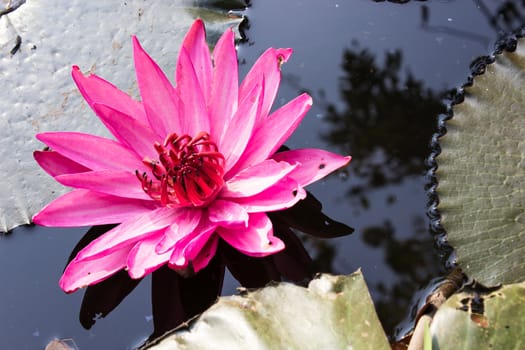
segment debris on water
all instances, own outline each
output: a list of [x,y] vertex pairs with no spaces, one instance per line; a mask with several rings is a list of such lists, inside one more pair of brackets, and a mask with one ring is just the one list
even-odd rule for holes
[[70,338],[66,339],[54,339],[48,343],[48,344],[45,348],[45,350],[79,350],[74,340]]

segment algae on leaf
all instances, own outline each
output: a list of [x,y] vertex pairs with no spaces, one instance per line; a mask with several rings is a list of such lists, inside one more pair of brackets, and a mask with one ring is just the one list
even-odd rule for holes
[[436,174],[438,181],[439,210],[442,224],[448,235],[449,244],[456,250],[458,264],[467,275],[486,285],[524,281],[525,273],[525,66],[525,39],[519,39],[517,50],[497,55],[494,63],[487,65],[485,73],[474,78],[473,85],[465,88],[465,101],[453,107],[453,118],[446,122],[447,133],[439,140],[442,151],[437,159],[438,167]]
[[288,283],[281,283],[237,296],[221,297],[219,301],[188,326],[175,331],[162,339],[156,345],[146,346],[148,350],[187,349],[360,349],[388,350],[390,346],[379,321],[362,274],[359,271],[347,276],[333,276],[324,274],[312,281],[307,289]]

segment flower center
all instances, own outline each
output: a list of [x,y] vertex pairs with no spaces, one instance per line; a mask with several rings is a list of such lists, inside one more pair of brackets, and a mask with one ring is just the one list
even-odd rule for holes
[[158,160],[152,160],[146,157],[143,162],[151,171],[154,178],[149,178],[145,172],[141,174],[136,170],[137,177],[141,182],[143,190],[153,199],[159,201],[165,206],[193,206],[197,207],[208,204],[217,194],[223,185],[224,165],[224,156],[219,152],[216,144],[210,140],[210,135],[205,132],[200,132],[193,138],[188,135],[178,135],[174,133],[168,135],[163,144],[156,142],[154,146],[158,154]]

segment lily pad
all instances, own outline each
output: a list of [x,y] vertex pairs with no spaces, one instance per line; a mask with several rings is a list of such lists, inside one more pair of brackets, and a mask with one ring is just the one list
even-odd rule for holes
[[446,122],[447,133],[440,140],[442,152],[437,159],[438,165],[436,176],[439,182],[437,190],[440,202],[438,209],[441,214],[441,222],[448,235],[449,242],[455,249],[459,266],[471,277],[486,285],[524,281],[525,273],[525,173],[525,39],[520,39],[516,52],[504,52],[496,57],[494,63],[487,65],[485,73],[475,77],[472,86],[465,88],[465,100],[453,108],[454,117]]
[[214,305],[188,326],[177,330],[161,339],[154,345],[150,345],[145,348],[150,350],[187,349],[337,349],[390,349],[387,339],[378,319],[362,274],[359,271],[347,276],[333,276],[324,274],[313,280],[307,289],[288,283],[281,283],[237,296],[223,297]]
[[[0,180],[0,232],[9,230],[18,225],[30,223],[32,215],[50,201],[67,191],[41,170],[32,157],[33,150],[44,147],[33,137],[36,133],[46,131],[76,131],[107,136],[102,125],[83,101],[70,76],[71,65],[78,65],[84,73],[94,73],[109,80],[123,90],[134,96],[138,96],[132,60],[131,35],[136,34],[142,44],[166,72],[173,72],[180,43],[188,28],[197,16],[205,19],[209,36],[215,38],[229,27],[237,27],[241,18],[219,8],[216,1],[193,1],[189,0],[145,2],[129,1],[125,2],[52,0],[54,1],[1,2],[0,6],[20,6],[9,13],[0,16],[0,69],[2,80],[0,98],[3,107],[0,113],[0,157],[2,161],[2,176]],[[239,1],[228,1],[226,5],[230,8]]]
[[432,336],[433,349],[523,349],[525,345],[525,324],[522,317],[525,312],[525,283],[507,285],[493,292],[481,295],[473,292],[465,292],[454,295],[441,306],[435,315],[430,328]]

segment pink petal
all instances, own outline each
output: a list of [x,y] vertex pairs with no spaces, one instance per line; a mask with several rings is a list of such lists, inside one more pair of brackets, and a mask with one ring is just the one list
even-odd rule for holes
[[285,248],[284,243],[278,238],[273,235],[273,231],[272,224],[266,214],[262,213],[251,213],[247,228],[227,228],[221,227],[217,228],[217,233],[229,244],[244,254],[256,257],[262,257],[279,252]]
[[123,198],[81,189],[76,189],[58,198],[46,206],[33,217],[33,222],[38,225],[47,226],[68,227],[87,226],[119,223],[133,217],[142,215],[149,212],[158,206],[154,202],[135,199]]
[[286,162],[277,162],[271,159],[268,159],[254,166],[245,169],[237,174],[226,182],[221,192],[221,196],[232,198],[233,197],[247,197],[259,193],[268,188],[289,174],[296,168],[297,164],[292,165]]
[[171,132],[180,132],[182,129],[179,103],[180,102],[174,88],[160,68],[142,48],[137,38],[132,36],[135,67],[138,85],[149,123],[154,131],[163,139]]
[[164,236],[165,228],[164,230],[160,230],[156,233],[136,243],[128,254],[127,261],[127,266],[129,277],[136,279],[140,278],[154,271],[163,265],[167,263],[172,252],[171,250],[170,250],[162,254],[155,253],[155,248],[160,241]]
[[[209,48],[206,42],[206,34],[204,24],[201,19],[196,19],[184,38],[182,46],[189,56],[189,58],[194,68],[196,77],[205,100],[208,101],[210,93],[210,89],[212,76],[212,66]],[[183,74],[178,67],[176,70],[176,81],[178,82],[182,79],[180,75]]]
[[122,143],[130,147],[137,155],[141,159],[147,157],[152,158],[158,154],[153,147],[154,143],[162,141],[159,136],[150,129],[149,126],[139,122],[127,115],[110,107],[104,105],[94,104],[93,108],[114,136]]
[[67,293],[71,293],[79,289],[99,282],[109,277],[120,270],[125,267],[127,256],[132,246],[130,245],[94,260],[83,260],[78,258],[78,256],[69,263],[64,272],[59,282],[60,287]]
[[293,150],[281,152],[274,154],[272,158],[278,161],[297,163],[301,164],[289,175],[294,179],[302,186],[305,186],[322,178],[337,169],[346,166],[351,160],[350,156],[343,156],[319,149],[296,149],[298,150]]
[[193,245],[189,247],[186,251],[186,256],[183,260],[188,262],[182,266],[174,265],[169,265],[172,269],[180,271],[184,271],[191,267],[191,273],[197,273],[208,265],[209,261],[213,258],[216,252],[218,244],[218,235],[212,234],[203,246],[197,245]]
[[145,170],[143,163],[133,151],[117,142],[112,140],[88,134],[73,132],[48,132],[35,135],[38,139],[60,154],[80,164],[93,170],[103,170],[107,169],[132,171],[137,170]]
[[182,208],[178,210],[177,217],[174,223],[166,229],[163,239],[159,241],[158,245],[155,249],[157,254],[161,254],[173,249],[174,245],[183,238],[193,233],[193,232],[197,227],[201,219],[202,213],[202,209],[190,208]]
[[210,124],[208,112],[206,106],[206,101],[192,62],[188,52],[183,46],[179,54],[179,58],[177,64],[177,93],[179,94],[182,104],[182,114],[185,122],[182,126],[183,132],[193,136],[202,131],[210,132]]
[[80,70],[78,66],[73,66],[72,71],[72,76],[86,102],[92,107],[95,103],[102,104],[117,110],[125,114],[130,116],[140,122],[147,123],[147,118],[141,103],[132,99],[130,96],[120,90],[112,84],[101,78],[92,74],[85,76]]
[[250,139],[260,106],[262,89],[261,86],[257,85],[253,89],[252,93],[248,95],[241,103],[226,131],[223,138],[219,144],[219,151],[225,156],[225,171],[227,172],[240,159],[244,152],[246,146]]
[[58,182],[66,186],[77,188],[81,188],[119,197],[132,198],[146,200],[153,200],[150,196],[145,193],[140,182],[135,174],[127,171],[113,170],[101,170],[99,171],[92,171],[80,173],[59,175],[55,178]]
[[266,159],[274,153],[289,137],[297,127],[312,105],[312,98],[307,94],[302,94],[273,113],[255,130],[246,148],[242,157],[236,165],[226,174],[225,178],[228,178],[242,169],[258,163]]
[[246,226],[248,222],[248,214],[246,210],[240,205],[234,202],[220,199],[215,199],[212,203],[208,208],[208,219],[212,222],[218,225],[222,226],[241,225]]
[[285,209],[290,207],[306,197],[306,193],[302,187],[294,180],[288,177],[285,177],[271,187],[253,196],[241,198],[231,198],[231,200],[244,207],[248,213],[275,211]]
[[54,151],[34,151],[33,155],[38,164],[50,175],[54,177],[58,175],[74,173],[79,173],[91,170],[69,159]]
[[169,260],[169,265],[176,269],[182,269],[187,267],[193,259],[199,255],[200,251],[210,239],[218,225],[203,217],[198,226],[191,234],[187,235],[176,242],[173,252]]
[[213,79],[211,89],[211,95],[208,106],[210,118],[210,133],[215,140],[221,140],[225,131],[238,107],[238,66],[234,40],[234,32],[229,28],[221,37],[215,46],[213,54],[214,62]]
[[154,234],[159,230],[163,229],[172,224],[177,217],[177,210],[165,207],[161,207],[143,214],[130,218],[93,241],[82,250],[77,256],[80,259],[94,259],[109,254],[130,244],[133,244]]
[[[239,95],[239,100],[243,100],[250,92],[253,88],[254,85],[261,84],[262,79],[265,79],[264,97],[260,114],[260,118],[265,118],[268,114],[276,96],[280,82],[281,76],[280,65],[288,60],[292,53],[292,49],[280,49],[268,48],[259,58],[248,73],[240,86]],[[260,120],[257,120],[258,125]]]

